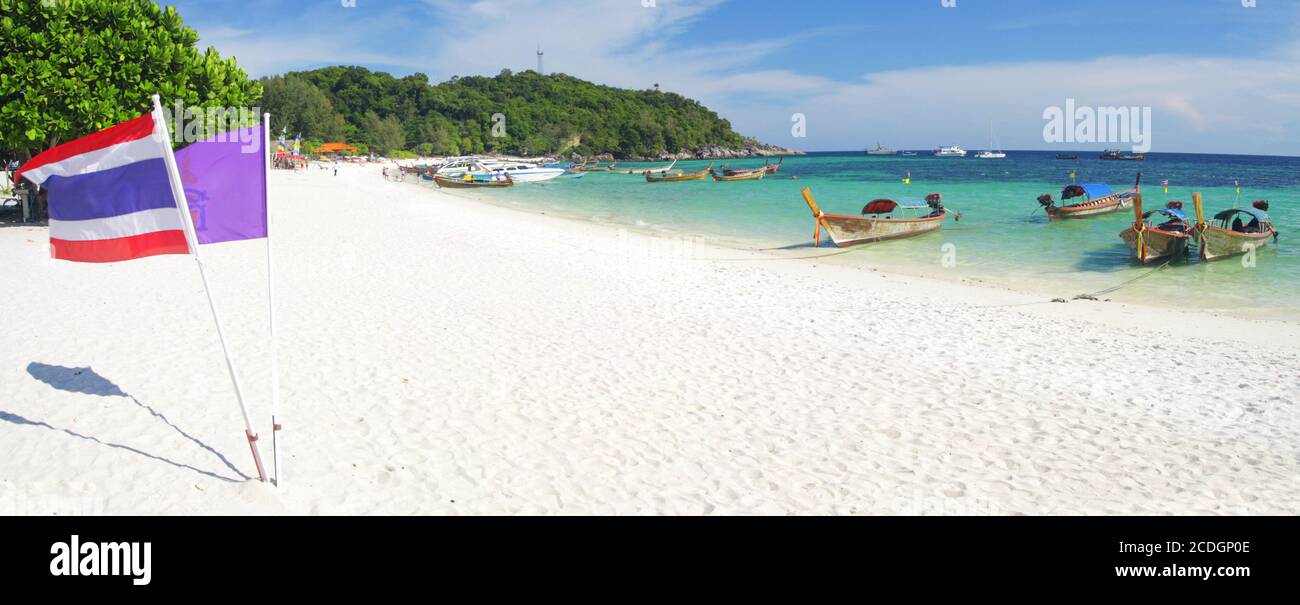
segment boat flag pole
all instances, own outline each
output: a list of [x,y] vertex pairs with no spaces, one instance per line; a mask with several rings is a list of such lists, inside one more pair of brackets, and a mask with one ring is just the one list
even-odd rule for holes
[[210,289],[200,254],[197,236],[191,215],[189,211],[171,143],[171,139],[166,123],[158,95],[153,95],[153,118],[155,122],[155,136],[159,136],[173,197],[182,218],[182,223],[189,246],[199,272],[207,298],[241,413],[245,422],[246,434],[258,473],[260,481],[265,482],[266,476],[257,443],[258,437],[252,426],[251,418],[248,412],[237,377],[237,372],[228,348],[219,314]]
[[274,484],[278,487],[283,487],[283,478],[280,453],[279,434],[282,428],[279,419],[278,341],[275,329],[275,306],[271,236],[271,221],[269,207],[270,144],[270,113],[263,113],[263,154],[264,158],[263,195],[266,213],[266,244],[268,291],[268,308],[271,366],[271,402]]

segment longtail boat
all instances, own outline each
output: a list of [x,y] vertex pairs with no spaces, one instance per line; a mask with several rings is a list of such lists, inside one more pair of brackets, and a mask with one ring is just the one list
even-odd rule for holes
[[761,172],[769,174],[776,174],[776,170],[781,170],[781,164],[785,163],[784,155],[776,164],[772,164],[772,160],[764,161],[762,167],[736,170],[738,169],[723,167],[723,177],[737,177],[746,174],[757,172]]
[[1267,245],[1270,238],[1276,241],[1278,237],[1278,232],[1267,212],[1270,204],[1265,200],[1255,201],[1250,209],[1235,208],[1218,212],[1212,219],[1214,223],[1206,223],[1201,193],[1193,193],[1193,202],[1198,220],[1192,235],[1199,245],[1199,256],[1202,261],[1210,261],[1243,254]]
[[[815,221],[814,245],[820,247],[822,229],[824,228],[834,244],[841,248],[874,242],[918,236],[940,230],[949,212],[942,204],[942,195],[932,194],[926,197],[926,206],[903,206],[893,200],[879,199],[868,203],[862,210],[862,216],[827,214],[821,211],[809,188],[802,189],[802,196],[812,213]],[[907,218],[893,218],[893,213],[900,210],[915,215]],[[960,219],[960,213],[953,213],[956,219]]]
[[612,172],[617,164],[617,160],[606,166],[601,166],[599,165],[591,166],[584,165],[579,169],[584,172]]
[[1135,223],[1119,235],[1133,252],[1136,259],[1145,264],[1158,260],[1186,254],[1192,231],[1192,227],[1182,210],[1183,202],[1171,201],[1166,207],[1143,213],[1142,195],[1138,194],[1134,200]]
[[733,174],[728,175],[725,170],[723,174],[712,171],[710,173],[715,182],[726,182],[745,181],[762,180],[768,173],[765,168],[760,168],[752,171],[736,172],[732,170]]
[[514,181],[507,175],[503,179],[478,177],[470,175],[462,178],[451,178],[435,174],[433,179],[439,187],[458,189],[501,188],[514,186]]
[[680,170],[661,176],[657,176],[646,174],[645,178],[648,183],[683,182],[690,181],[698,181],[706,179],[712,172],[712,163],[708,167],[700,171],[692,173],[684,173]]
[[1082,201],[1058,207],[1050,194],[1041,195],[1037,201],[1045,208],[1050,221],[1065,219],[1087,218],[1115,212],[1131,207],[1135,196],[1140,193],[1141,173],[1138,173],[1134,188],[1128,191],[1115,193],[1107,184],[1096,184],[1068,185],[1061,191],[1062,202],[1077,198],[1083,198]]
[[675,159],[673,162],[666,166],[661,168],[643,169],[630,169],[625,171],[625,174],[634,175],[666,175],[674,169],[677,162]]

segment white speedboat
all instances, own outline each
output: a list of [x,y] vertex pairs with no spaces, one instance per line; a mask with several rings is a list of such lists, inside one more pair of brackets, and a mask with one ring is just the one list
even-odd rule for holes
[[967,151],[958,146],[949,146],[945,147],[941,147],[933,152],[933,157],[964,157],[967,155]]
[[488,161],[483,164],[495,172],[502,172],[506,174],[517,183],[532,183],[548,181],[562,176],[566,171],[560,168],[549,168],[521,162],[506,162],[502,161],[496,162]]
[[999,151],[984,151],[979,153],[974,156],[978,159],[1002,159],[1007,157],[1006,153]]
[[458,178],[468,174],[479,176],[498,176],[502,178],[508,176],[516,183],[534,183],[547,181],[560,177],[565,173],[565,169],[559,168],[547,168],[523,162],[513,162],[475,158],[451,158],[437,171],[438,175],[451,178]]

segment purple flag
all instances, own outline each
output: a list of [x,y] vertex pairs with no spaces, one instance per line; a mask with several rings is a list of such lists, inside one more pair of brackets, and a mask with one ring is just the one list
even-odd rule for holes
[[175,155],[185,194],[200,245],[267,237],[265,152],[261,125],[256,127],[219,134],[177,151]]

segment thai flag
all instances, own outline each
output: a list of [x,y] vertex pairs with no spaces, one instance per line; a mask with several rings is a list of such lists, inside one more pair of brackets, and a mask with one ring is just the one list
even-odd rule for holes
[[189,253],[184,221],[171,186],[165,159],[169,143],[159,130],[153,114],[149,114],[47,150],[23,165],[15,175],[15,182],[23,177],[48,191],[50,245],[53,258],[71,261],[101,263],[122,261],[157,255]]

